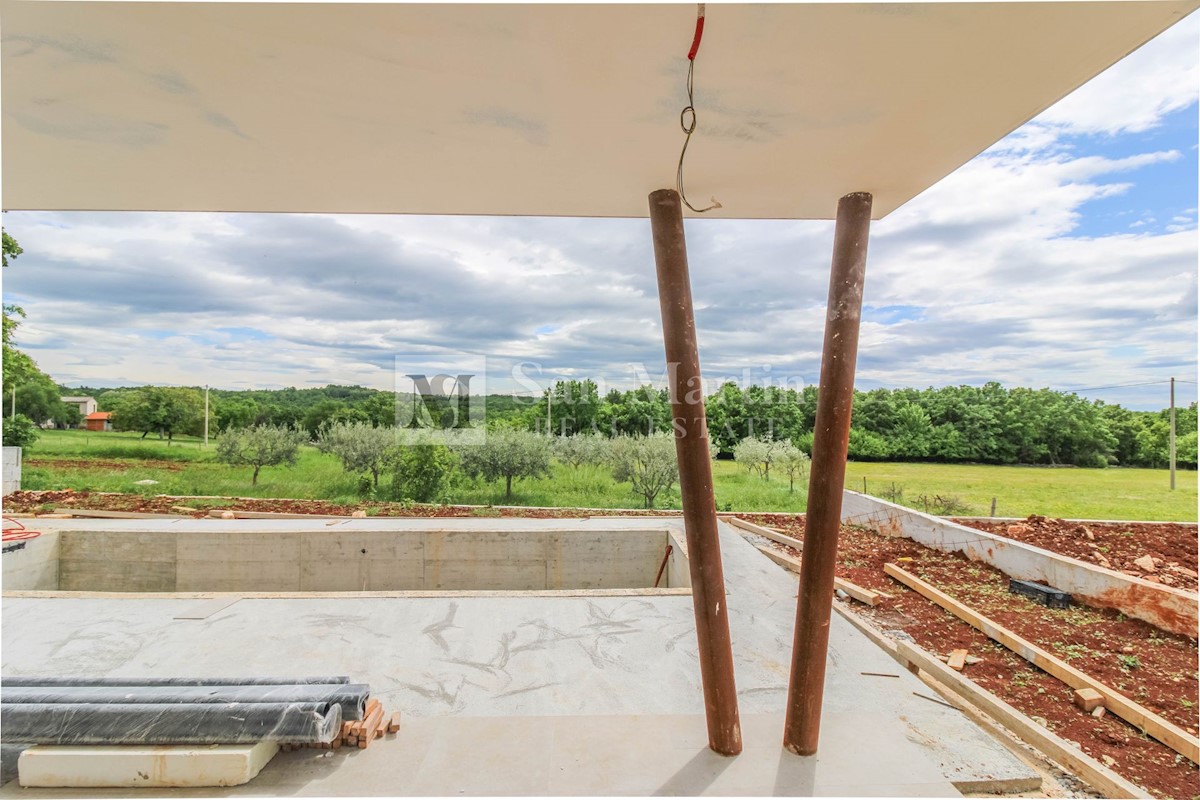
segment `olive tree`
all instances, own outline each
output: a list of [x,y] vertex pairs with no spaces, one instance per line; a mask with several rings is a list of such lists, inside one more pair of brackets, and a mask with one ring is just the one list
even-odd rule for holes
[[298,458],[300,446],[309,440],[306,432],[287,427],[268,425],[260,425],[248,428],[226,430],[218,439],[216,451],[217,461],[234,466],[253,466],[252,485],[256,485],[260,470],[263,466],[294,465]]
[[756,471],[763,479],[768,479],[770,468],[775,456],[775,448],[779,443],[769,440],[752,437],[745,437],[733,447],[734,458],[737,463],[745,467],[748,471]]
[[549,438],[532,432],[512,429],[496,429],[488,431],[483,443],[456,445],[454,449],[459,458],[462,471],[472,478],[481,476],[489,483],[504,479],[507,499],[512,497],[512,483],[514,479],[550,476],[551,443]]
[[808,475],[811,461],[808,455],[802,450],[791,442],[784,441],[775,443],[775,450],[774,461],[787,473],[789,480],[789,491],[795,493],[795,483],[798,478],[804,480]]
[[610,456],[614,481],[631,483],[633,491],[644,499],[646,508],[653,508],[655,500],[661,492],[668,491],[678,479],[678,466],[674,439],[671,435],[658,433],[647,436],[620,436],[612,439]]
[[577,469],[581,464],[603,464],[608,454],[608,440],[596,435],[586,434],[574,434],[572,435],[554,438],[553,450],[555,457],[561,462]]
[[336,422],[327,424],[319,430],[316,446],[320,451],[333,454],[340,460],[345,471],[355,473],[370,473],[373,485],[378,490],[380,475],[396,454],[397,440],[395,430],[391,428],[376,427],[364,422]]

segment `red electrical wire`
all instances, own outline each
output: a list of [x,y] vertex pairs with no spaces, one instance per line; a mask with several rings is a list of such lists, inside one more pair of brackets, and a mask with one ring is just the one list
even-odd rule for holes
[[689,61],[686,85],[687,103],[680,115],[680,125],[685,137],[681,151],[677,168],[677,190],[683,204],[693,212],[702,213],[722,207],[715,197],[711,198],[712,204],[703,208],[696,208],[688,201],[684,188],[684,161],[691,136],[695,131],[697,122],[693,93],[693,80],[695,61],[702,39],[705,16],[705,3],[699,3],[698,7],[696,27],[692,44],[688,54]]
[[3,532],[2,541],[6,542],[13,541],[28,540],[36,538],[40,536],[41,532],[37,531],[27,530],[22,523],[15,519],[4,517],[5,524],[10,524],[17,527],[13,528],[6,528]]
[[688,53],[688,59],[694,61],[700,46],[703,32],[705,17],[705,4],[701,3],[698,6],[698,15],[693,42]]

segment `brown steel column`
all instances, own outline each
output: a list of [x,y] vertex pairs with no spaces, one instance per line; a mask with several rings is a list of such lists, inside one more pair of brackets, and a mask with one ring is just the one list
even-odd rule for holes
[[698,642],[698,648],[710,746],[717,753],[732,756],[740,753],[742,749],[728,617],[714,501],[712,471],[687,260],[680,196],[675,190],[665,189],[650,193],[649,202],[677,456]]
[[851,415],[872,197],[870,193],[853,193],[839,199],[815,426],[792,663],[783,746],[800,756],[817,753],[834,585],[836,558]]

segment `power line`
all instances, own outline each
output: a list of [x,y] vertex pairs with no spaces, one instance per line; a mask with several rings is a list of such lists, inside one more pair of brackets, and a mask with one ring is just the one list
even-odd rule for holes
[[1062,390],[1066,392],[1076,393],[1087,391],[1094,391],[1106,389],[1125,388],[1167,384],[1170,382],[1168,378],[1162,380],[1136,383],[1090,387]]

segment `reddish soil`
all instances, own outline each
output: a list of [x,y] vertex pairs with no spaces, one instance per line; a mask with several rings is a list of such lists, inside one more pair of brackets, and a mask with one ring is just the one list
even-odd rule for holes
[[[987,521],[964,519],[954,520],[962,524],[1150,580],[1197,592],[1197,526],[1178,523],[1083,523],[1043,517],[1034,515],[1022,521]],[[1145,556],[1150,556],[1152,569],[1146,569]],[[1133,562],[1143,559],[1141,566]]]
[[349,516],[356,511],[364,511],[370,516],[419,517],[513,517],[558,518],[586,516],[677,516],[678,512],[669,511],[613,510],[598,510],[583,512],[579,509],[559,508],[520,508],[463,506],[407,505],[402,503],[368,502],[353,504],[339,504],[326,501],[252,498],[214,497],[195,498],[160,495],[147,496],[135,494],[77,491],[67,489],[51,491],[17,491],[3,498],[4,514],[49,513],[56,507],[146,513],[173,513],[172,508],[183,507],[194,509],[187,515],[195,517],[207,517],[209,509],[223,509],[243,511]]
[[89,459],[85,460],[50,458],[51,459],[33,458],[24,460],[24,465],[35,467],[47,467],[57,469],[71,469],[75,468],[84,469],[98,468],[114,471],[124,471],[134,468],[164,469],[174,471],[181,471],[184,465],[178,462],[152,459],[120,460]]
[[[966,667],[963,674],[1064,737],[1161,798],[1200,799],[1200,768],[1111,714],[1098,719],[1077,709],[1071,702],[1072,689],[883,573],[883,564],[894,560],[916,575],[1194,734],[1198,726],[1197,640],[1168,634],[1114,612],[1075,607],[1061,610],[1049,609],[1007,592],[1007,578],[991,567],[927,548],[905,539],[888,537],[858,528],[844,527],[840,537],[838,576],[888,595],[874,608],[852,602],[854,610],[889,632],[903,632],[929,651],[944,655],[957,647],[982,660]],[[252,511],[346,515],[361,509],[373,516],[462,517],[570,517],[604,515],[674,515],[678,512],[608,511],[430,506],[377,503],[343,505],[320,501],[234,498],[193,498],[59,491],[14,493],[4,499],[5,513],[45,512],[60,507],[167,513],[178,505],[193,508],[191,516],[205,516],[210,508]],[[1195,569],[1195,528],[1176,525],[1149,526],[1101,525],[1087,524],[1096,539],[1086,541],[1108,547],[1114,565],[1147,554],[1162,561],[1162,571],[1172,565]],[[1015,538],[1072,556],[1082,534],[1072,528],[1078,524],[1032,517]],[[738,514],[746,519],[803,539],[804,516],[783,514]],[[1180,534],[1191,537],[1191,552],[1174,544]],[[798,557],[795,550],[778,544],[779,549]]]
[[[1050,609],[1007,591],[1008,578],[995,569],[962,556],[931,550],[907,539],[887,537],[847,525],[839,537],[839,577],[887,594],[875,608],[851,602],[853,609],[887,631],[903,631],[924,648],[942,656],[959,647],[982,660],[965,668],[963,674],[1031,717],[1046,719],[1047,727],[1098,759],[1111,758],[1113,770],[1161,797],[1192,799],[1200,796],[1200,769],[1188,760],[1109,713],[1099,720],[1072,705],[1072,689],[882,572],[884,563],[895,562],[957,599],[1195,735],[1198,723],[1197,640],[1168,634],[1138,620],[1127,619],[1116,612],[1088,608]],[[800,516],[739,514],[743,518],[803,539],[804,521]]]

